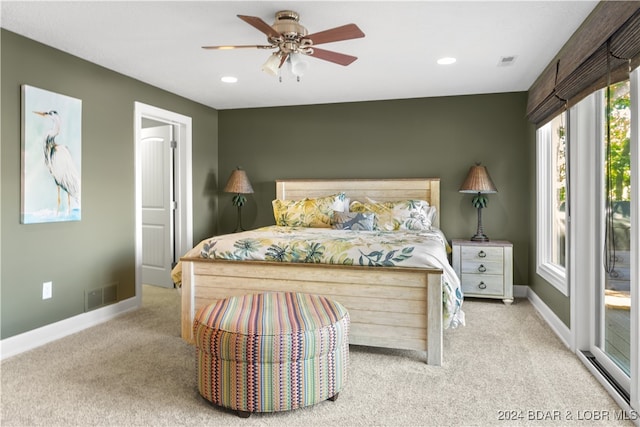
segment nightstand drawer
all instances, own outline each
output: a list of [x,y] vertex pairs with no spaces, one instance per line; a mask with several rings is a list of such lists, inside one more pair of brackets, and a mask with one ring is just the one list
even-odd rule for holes
[[501,296],[504,294],[504,283],[503,276],[480,274],[462,274],[461,281],[462,289],[464,294],[490,295]]
[[501,260],[499,262],[473,261],[467,261],[463,262],[461,269],[461,274],[469,273],[480,274],[484,274],[503,275],[503,264]]
[[472,261],[497,261],[502,262],[503,258],[503,247],[488,247],[466,246],[462,246],[461,249],[461,257],[463,262]]

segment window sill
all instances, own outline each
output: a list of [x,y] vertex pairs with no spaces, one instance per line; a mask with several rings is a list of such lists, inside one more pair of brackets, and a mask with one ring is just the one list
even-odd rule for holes
[[538,265],[536,272],[540,276],[550,284],[560,291],[566,296],[569,296],[567,279],[566,274],[566,269],[555,264],[547,263]]

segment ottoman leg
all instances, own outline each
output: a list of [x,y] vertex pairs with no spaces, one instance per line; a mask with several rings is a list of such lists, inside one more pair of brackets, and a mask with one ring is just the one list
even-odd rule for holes
[[339,393],[336,393],[336,394],[328,398],[328,400],[332,401],[336,401],[339,395]]
[[238,417],[243,418],[249,418],[251,414],[251,412],[238,410],[236,411],[238,416]]

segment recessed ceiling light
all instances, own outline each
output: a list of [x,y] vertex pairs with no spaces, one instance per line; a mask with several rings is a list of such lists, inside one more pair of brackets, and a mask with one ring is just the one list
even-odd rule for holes
[[235,77],[231,76],[223,76],[221,79],[222,82],[229,83],[235,83],[239,80]]
[[456,58],[450,57],[444,57],[437,60],[437,63],[441,65],[448,65],[452,64],[456,62]]

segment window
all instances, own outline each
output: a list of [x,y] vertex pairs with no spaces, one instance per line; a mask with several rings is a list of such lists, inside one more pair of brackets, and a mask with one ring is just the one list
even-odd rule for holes
[[537,182],[538,186],[537,221],[538,228],[537,237],[537,273],[567,296],[568,294],[568,284],[566,278],[566,255],[567,251],[566,238],[567,222],[569,209],[567,195],[567,163],[566,159],[567,149],[567,113],[563,112],[537,131]]

